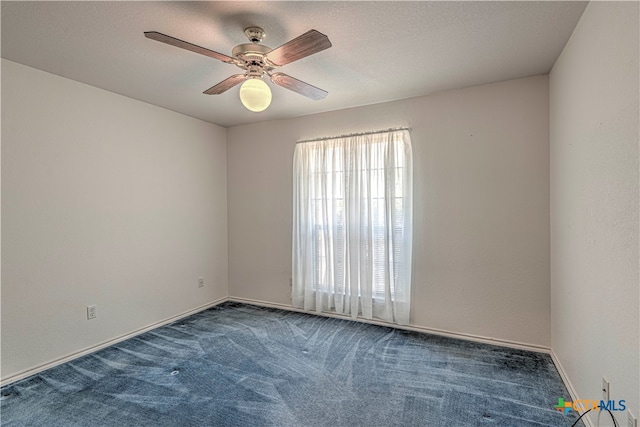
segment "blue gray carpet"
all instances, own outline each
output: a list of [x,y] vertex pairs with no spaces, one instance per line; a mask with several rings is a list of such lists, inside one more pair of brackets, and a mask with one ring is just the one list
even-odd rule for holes
[[577,418],[575,413],[563,414],[553,409],[559,397],[568,399],[569,395],[548,355],[341,320],[235,303],[226,303],[59,366],[5,387],[1,390],[0,411],[3,426],[362,426],[495,426],[516,427],[535,426],[570,427]]

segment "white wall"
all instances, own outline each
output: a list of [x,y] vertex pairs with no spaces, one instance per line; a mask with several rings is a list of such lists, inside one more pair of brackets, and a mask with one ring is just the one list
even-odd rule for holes
[[549,205],[548,80],[545,75],[446,92],[430,96],[297,118],[228,128],[227,133],[229,233],[229,296],[290,305],[292,203],[292,159],[296,140],[405,125],[412,128],[414,159],[414,236],[413,297],[411,321],[413,325],[543,346],[550,344],[549,259]]
[[[7,377],[195,308],[227,295],[226,129],[2,59],[2,378]],[[98,319],[86,321],[86,305],[97,304]],[[205,276],[205,288],[198,289],[197,277]]]
[[[551,262],[552,348],[581,399],[600,399],[601,376],[605,376],[611,382],[611,399],[625,399],[637,417],[640,411],[640,374],[639,215],[638,85],[639,15],[638,2],[592,2],[587,7],[572,36],[550,74],[551,218]],[[626,417],[618,414],[620,425],[626,425]]]

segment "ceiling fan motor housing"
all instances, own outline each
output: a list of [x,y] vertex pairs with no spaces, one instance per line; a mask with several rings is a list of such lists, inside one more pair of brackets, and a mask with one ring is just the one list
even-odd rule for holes
[[242,64],[237,64],[242,68],[248,69],[252,66],[257,66],[262,69],[266,68],[271,69],[270,65],[265,60],[266,55],[273,49],[263,45],[255,43],[246,43],[234,47],[232,51],[233,57],[239,59]]

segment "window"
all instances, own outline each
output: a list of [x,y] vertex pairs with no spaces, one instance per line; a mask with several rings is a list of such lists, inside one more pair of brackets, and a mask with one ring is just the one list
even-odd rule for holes
[[408,323],[410,294],[412,197],[411,174],[411,146],[408,130],[396,130],[300,143],[296,146],[294,158],[294,179],[293,300],[294,306],[317,311],[332,311],[353,316],[374,317],[401,324]]

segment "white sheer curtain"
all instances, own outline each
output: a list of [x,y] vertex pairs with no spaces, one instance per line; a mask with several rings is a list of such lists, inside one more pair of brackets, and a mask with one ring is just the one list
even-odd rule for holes
[[317,312],[328,311],[371,319],[375,318],[404,325],[409,322],[412,242],[412,155],[410,137],[407,129],[297,143],[294,156],[293,270],[292,302],[295,307]]

